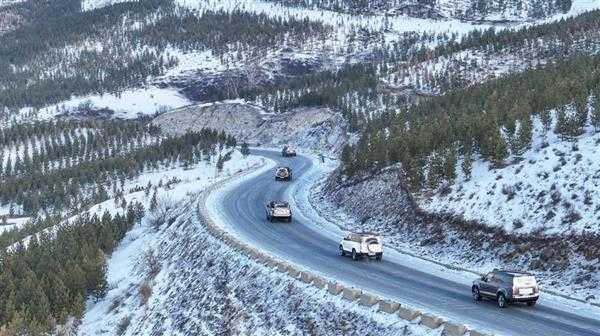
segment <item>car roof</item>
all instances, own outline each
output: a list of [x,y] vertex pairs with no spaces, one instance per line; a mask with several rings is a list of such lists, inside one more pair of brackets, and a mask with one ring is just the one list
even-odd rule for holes
[[375,233],[371,232],[361,232],[357,233],[350,233],[350,235],[352,235],[359,236],[364,238],[365,237],[372,237],[379,238],[379,235]]
[[498,269],[494,269],[493,272],[497,273],[501,273],[512,277],[527,276],[533,276],[533,274],[527,272],[511,270]]

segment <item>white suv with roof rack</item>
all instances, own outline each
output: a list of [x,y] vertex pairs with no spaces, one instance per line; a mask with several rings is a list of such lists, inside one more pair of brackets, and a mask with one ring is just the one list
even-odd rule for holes
[[341,256],[350,255],[354,260],[358,260],[363,257],[373,258],[379,261],[382,259],[383,253],[383,245],[381,237],[372,233],[352,233],[345,236],[339,244],[339,252]]

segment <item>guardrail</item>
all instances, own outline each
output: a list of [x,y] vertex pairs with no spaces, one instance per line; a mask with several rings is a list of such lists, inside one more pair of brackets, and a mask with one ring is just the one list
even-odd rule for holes
[[249,174],[263,166],[248,171],[236,174],[205,189],[201,194],[198,204],[198,213],[210,234],[219,239],[232,248],[246,255],[266,267],[287,275],[294,279],[327,291],[331,295],[336,296],[341,295],[343,299],[367,307],[373,308],[377,306],[378,311],[395,316],[409,322],[417,323],[433,330],[442,329],[442,335],[451,336],[461,336],[465,335],[476,336],[485,336],[492,335],[468,328],[462,324],[444,320],[443,318],[404,306],[399,302],[391,300],[385,300],[375,294],[367,292],[357,288],[347,286],[334,280],[328,280],[309,271],[300,269],[291,264],[273,257],[256,249],[232,235],[213,221],[209,214],[206,204],[208,195],[233,180]]

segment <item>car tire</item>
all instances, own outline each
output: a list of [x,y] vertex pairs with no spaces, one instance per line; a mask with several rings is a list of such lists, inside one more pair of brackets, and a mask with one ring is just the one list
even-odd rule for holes
[[474,301],[477,302],[482,300],[482,297],[480,292],[478,288],[477,287],[473,287],[472,290],[472,296]]
[[530,301],[526,303],[528,305],[526,306],[532,307],[536,305],[536,301]]
[[292,221],[292,217],[290,216],[287,220],[288,223],[291,223]]
[[506,308],[508,304],[508,303],[504,294],[501,293],[497,295],[497,304],[499,308]]
[[346,254],[344,250],[342,245],[340,245],[339,248],[339,252],[340,256],[344,257]]
[[382,255],[380,254],[381,255],[376,255],[376,261],[382,261]]
[[352,259],[355,261],[357,261],[359,258],[358,254],[357,254],[355,249],[352,249]]

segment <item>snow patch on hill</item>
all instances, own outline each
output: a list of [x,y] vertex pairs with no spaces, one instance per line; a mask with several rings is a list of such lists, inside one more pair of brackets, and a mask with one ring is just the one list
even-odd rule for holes
[[100,8],[105,7],[119,3],[126,2],[135,2],[132,0],[83,0],[81,5],[82,7],[82,11],[89,11]]
[[457,181],[449,188],[441,188],[435,195],[425,195],[420,198],[419,205],[428,212],[441,213],[449,213],[461,216],[468,220],[476,220],[491,226],[503,227],[507,232],[526,233],[533,232],[554,233],[592,231],[600,233],[600,135],[588,127],[586,133],[567,142],[550,130],[545,136],[542,123],[537,119],[534,125],[534,141],[531,149],[524,154],[521,160],[502,168],[495,169],[481,159],[473,163],[472,178],[467,179],[459,168]]
[[180,94],[174,88],[160,88],[151,86],[146,88],[132,89],[115,94],[92,95],[80,97],[74,97],[61,103],[48,106],[38,110],[31,108],[24,108],[19,111],[22,118],[32,114],[43,120],[52,119],[60,115],[93,115],[126,119],[131,119],[139,117],[141,115],[152,115],[158,112],[163,112],[191,104],[191,102]]

